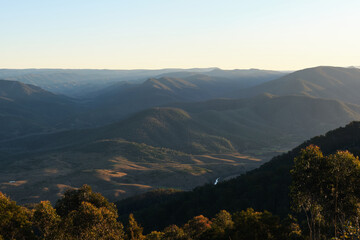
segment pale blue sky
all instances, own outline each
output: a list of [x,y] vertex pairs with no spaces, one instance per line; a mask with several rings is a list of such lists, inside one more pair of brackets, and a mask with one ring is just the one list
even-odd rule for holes
[[360,35],[359,31],[360,15],[360,0],[260,0],[256,1],[224,0],[110,0],[0,0],[0,68],[105,68],[109,69],[164,68],[218,67],[226,69],[243,68],[254,68],[291,70],[320,65],[328,65],[343,66],[360,65]]

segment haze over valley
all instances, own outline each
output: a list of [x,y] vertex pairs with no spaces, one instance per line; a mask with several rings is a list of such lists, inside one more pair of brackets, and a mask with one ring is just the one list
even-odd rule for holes
[[[360,109],[357,91],[360,83],[360,69],[323,66],[292,72],[284,72],[257,70],[222,70],[218,69],[162,70],[154,71],[158,76],[140,80],[140,75],[151,71],[127,71],[129,80],[120,80],[110,86],[104,84],[96,91],[77,97],[51,92],[34,85],[12,80],[0,80],[1,108],[1,190],[20,202],[31,202],[35,199],[45,199],[56,200],[67,187],[78,187],[87,182],[111,200],[119,199],[160,187],[188,190],[205,183],[210,183],[218,177],[222,179],[239,175],[260,165],[276,155],[291,149],[310,137],[319,135],[355,120],[360,120]],[[45,75],[49,86],[57,86],[59,79],[57,75],[49,75],[47,71],[35,70]],[[61,75],[69,70],[51,70]],[[14,77],[19,71],[27,74],[27,70],[13,70]],[[137,80],[131,79],[134,75],[138,76]]]

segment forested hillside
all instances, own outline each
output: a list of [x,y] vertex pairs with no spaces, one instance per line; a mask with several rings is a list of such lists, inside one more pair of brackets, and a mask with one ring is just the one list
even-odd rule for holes
[[[291,181],[290,170],[293,165],[293,158],[298,155],[301,149],[312,144],[319,146],[324,154],[329,154],[334,153],[338,150],[347,150],[357,156],[360,155],[360,122],[353,122],[345,127],[339,128],[329,132],[322,136],[315,137],[307,141],[285,154],[275,157],[270,161],[260,167],[234,179],[227,181],[221,182],[217,185],[209,184],[205,186],[197,188],[190,192],[176,193],[162,197],[162,192],[135,197],[118,202],[119,214],[122,218],[126,217],[132,211],[136,218],[148,229],[161,228],[171,224],[181,224],[193,216],[201,214],[208,216],[212,216],[222,209],[232,212],[250,207],[260,211],[267,210],[277,215],[285,217],[290,212],[289,189]],[[172,213],[171,216],[167,215],[168,211]]]

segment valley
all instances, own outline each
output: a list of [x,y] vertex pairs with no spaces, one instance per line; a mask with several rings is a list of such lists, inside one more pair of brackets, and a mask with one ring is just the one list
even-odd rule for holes
[[190,190],[197,186],[205,184],[212,184],[217,177],[224,179],[242,174],[259,166],[270,159],[271,155],[253,156],[238,154],[217,154],[193,155],[169,149],[152,147],[144,144],[139,144],[122,140],[103,140],[84,146],[24,157],[12,158],[10,162],[0,163],[0,191],[5,192],[10,195],[20,203],[30,203],[43,199],[54,201],[61,196],[67,187],[79,187],[86,182],[92,186],[94,190],[99,191],[110,200],[116,200],[121,199],[158,188],[173,188],[181,190]]
[[[168,70],[149,72],[95,72],[94,79],[102,74],[126,74],[128,83],[119,81],[110,87],[106,85],[84,98],[74,98],[49,92],[36,86],[9,80],[0,81],[1,112],[0,119],[3,123],[0,128],[0,190],[20,203],[28,203],[46,199],[54,201],[68,188],[79,187],[83,184],[88,184],[108,198],[114,201],[159,188],[171,188],[188,191],[198,186],[211,183],[220,176],[220,183],[258,167],[275,156],[286,152],[307,139],[360,119],[360,107],[356,101],[357,93],[348,89],[357,87],[356,79],[360,79],[360,71],[352,68],[317,67],[289,73],[259,70],[222,70],[218,69]],[[45,74],[44,79],[51,79],[55,82],[66,82],[64,78],[59,78],[60,70],[53,76],[46,70],[37,74]],[[91,73],[64,70],[62,74],[87,74]],[[147,75],[151,76],[139,82],[133,79]]]

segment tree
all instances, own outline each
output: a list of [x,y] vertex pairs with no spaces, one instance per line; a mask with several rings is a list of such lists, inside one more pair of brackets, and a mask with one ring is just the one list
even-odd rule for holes
[[162,240],[164,235],[164,233],[156,231],[153,231],[147,235],[146,234],[146,238],[144,239],[149,240]]
[[122,224],[116,221],[117,215],[108,209],[104,207],[98,208],[92,204],[88,202],[83,202],[78,210],[74,210],[68,214],[68,215],[63,221],[62,227],[63,231],[59,234],[64,236],[63,239],[89,239],[87,240],[106,239],[120,240],[124,239],[124,235],[123,228]]
[[346,224],[342,226],[342,230],[340,234],[339,233],[339,237],[335,237],[334,239],[338,239],[345,240],[347,239],[352,240],[356,240],[360,239],[360,229],[359,224],[354,224],[350,222],[347,222]]
[[166,240],[187,240],[186,235],[183,229],[178,227],[177,225],[171,225],[167,227],[166,227],[163,232],[164,232],[163,239]]
[[15,201],[11,201],[7,196],[0,192],[0,236],[5,239],[15,239],[19,240],[24,239],[34,239],[35,237],[31,227],[31,211],[23,207],[17,205]]
[[52,207],[50,202],[48,201],[41,201],[40,203],[36,205],[34,209],[32,221],[34,226],[40,231],[41,235],[44,239],[54,239],[55,235],[58,230],[58,226],[61,220],[60,216],[56,213],[56,210]]
[[234,221],[233,223],[232,217],[230,213],[224,210],[221,210],[220,212],[216,214],[214,218],[211,219],[211,228],[206,234],[206,239],[217,239],[215,240],[229,239],[229,235],[234,226]]
[[360,178],[360,163],[359,159],[347,151],[337,151],[336,153],[328,156],[327,159],[327,168],[326,179],[324,182],[323,202],[322,203],[324,215],[328,220],[332,219],[334,230],[334,237],[337,237],[341,227],[346,225],[346,221],[357,221],[359,211],[360,195],[360,188],[359,184]]
[[323,192],[324,170],[326,167],[326,161],[319,147],[311,145],[301,150],[299,155],[294,160],[294,168],[290,171],[292,176],[292,183],[290,187],[290,193],[292,200],[292,209],[298,212],[302,211],[305,213],[309,230],[309,236],[310,240],[319,239],[321,234],[320,231],[323,220],[323,217],[321,213],[322,209],[321,202],[321,193]]
[[69,189],[65,192],[63,197],[56,202],[55,208],[57,213],[62,217],[67,216],[71,211],[79,209],[83,202],[87,202],[98,208],[105,207],[110,211],[117,215],[117,210],[115,204],[111,203],[104,197],[100,193],[96,193],[92,191],[91,187],[88,185],[84,185],[78,189]]
[[302,233],[301,229],[298,223],[296,217],[295,219],[292,215],[288,215],[281,223],[281,228],[280,232],[283,233],[283,239],[290,240],[300,240],[304,239]]
[[129,221],[126,230],[127,239],[130,240],[141,240],[145,239],[145,236],[143,234],[143,229],[136,221],[132,213],[131,215],[130,213],[129,217]]
[[202,215],[199,215],[188,221],[184,226],[184,231],[190,238],[191,239],[200,239],[201,235],[203,234],[210,229],[211,229],[211,221],[207,218]]
[[324,227],[333,229],[333,234],[327,234],[327,237],[332,236],[336,238],[341,230],[343,233],[347,221],[358,221],[360,197],[360,160],[347,151],[338,151],[334,154],[324,157],[319,147],[311,145],[301,150],[299,157],[294,158],[294,167],[291,171],[293,179],[292,183],[290,187],[292,200],[292,206],[294,210],[303,211],[307,217],[310,239],[321,239],[320,229]]
[[56,204],[56,212],[60,215],[61,219],[58,235],[62,237],[59,239],[124,239],[124,232],[122,224],[117,222],[118,215],[117,210],[114,204],[109,202],[105,197],[98,193],[94,193],[89,185],[84,185],[80,188],[67,190],[64,195]]
[[290,233],[294,231],[293,226],[289,226],[293,221],[284,222],[284,224],[280,221],[279,217],[272,215],[269,211],[258,212],[251,208],[250,208],[245,211],[238,212],[233,214],[234,228],[230,235],[232,240],[247,240],[251,239],[256,240],[281,240],[300,239],[294,236],[296,235]]

